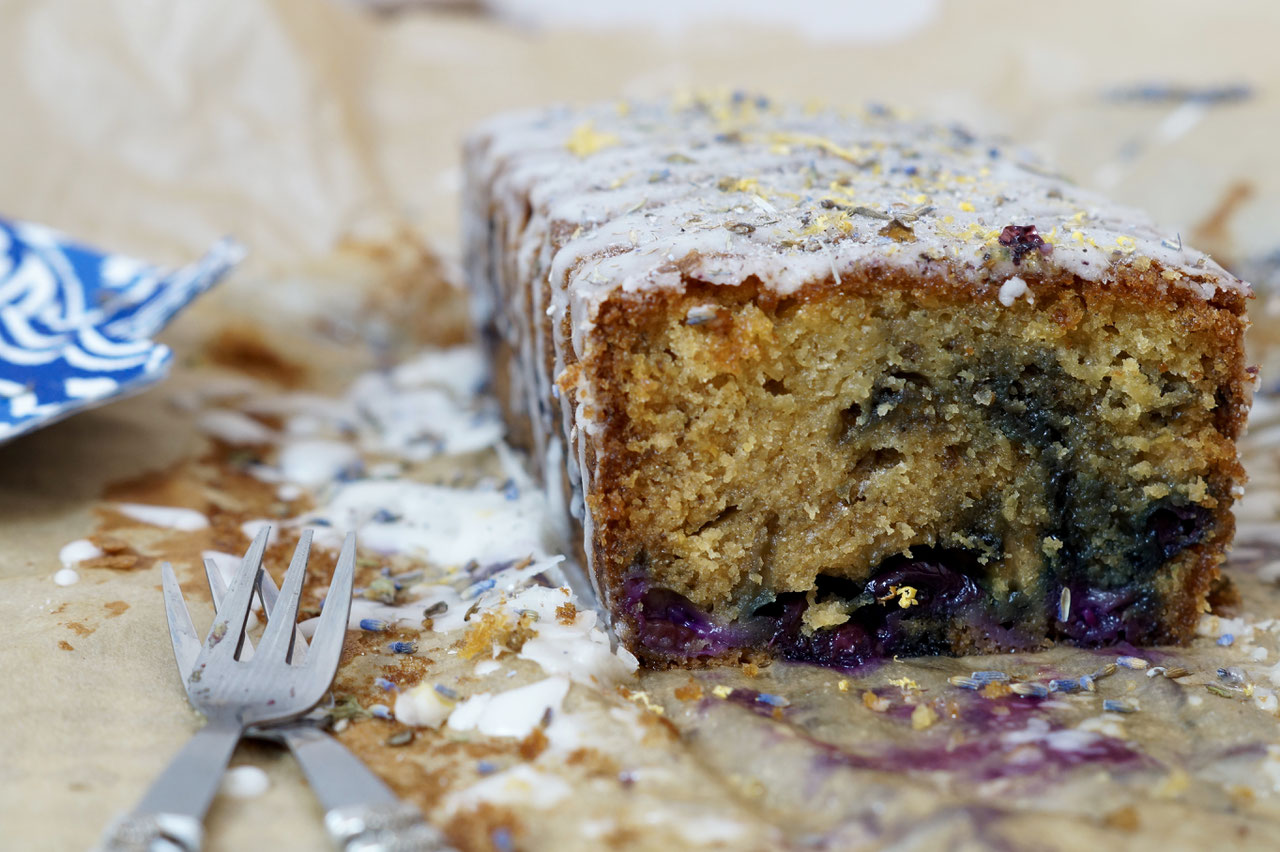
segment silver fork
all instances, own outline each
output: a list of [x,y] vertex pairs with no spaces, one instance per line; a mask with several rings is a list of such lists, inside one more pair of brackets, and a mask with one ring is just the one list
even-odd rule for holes
[[[246,736],[285,744],[295,756],[316,796],[325,810],[325,827],[337,847],[345,852],[373,852],[379,850],[411,852],[454,852],[437,830],[425,822],[416,806],[402,800],[343,745],[319,728],[319,723],[307,717],[272,726],[248,728]],[[165,567],[164,578],[166,604],[175,656],[185,682],[199,651],[199,642],[171,568]],[[204,560],[206,577],[215,609],[220,609],[227,590],[220,571],[213,559]],[[263,570],[257,590],[267,612],[274,606],[279,592],[268,573]],[[299,634],[295,639],[293,658],[296,663],[307,654],[307,641]]]
[[197,852],[203,846],[203,821],[233,751],[247,727],[298,718],[313,708],[327,694],[337,669],[349,617],[355,561],[355,536],[348,535],[338,559],[324,607],[305,661],[293,663],[297,614],[311,538],[310,531],[304,532],[292,560],[258,648],[252,659],[240,659],[248,614],[259,579],[269,531],[264,529],[255,539],[230,584],[227,593],[187,677],[189,700],[208,721],[170,762],[134,810],[107,831],[102,847],[113,852],[167,850]]

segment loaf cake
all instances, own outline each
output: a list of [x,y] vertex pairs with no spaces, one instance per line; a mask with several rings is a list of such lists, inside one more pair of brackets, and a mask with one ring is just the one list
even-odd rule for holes
[[885,655],[994,652],[1069,643],[1175,643],[1190,638],[1233,535],[1232,505],[1244,483],[1235,445],[1255,383],[1242,351],[1249,286],[1142,215],[1085,192],[1013,147],[876,108],[854,112],[775,105],[762,98],[728,94],[501,115],[475,131],[465,147],[464,254],[478,322],[494,355],[495,381],[511,430],[563,507],[580,557],[621,641],[649,664],[674,665],[772,657],[850,668]]

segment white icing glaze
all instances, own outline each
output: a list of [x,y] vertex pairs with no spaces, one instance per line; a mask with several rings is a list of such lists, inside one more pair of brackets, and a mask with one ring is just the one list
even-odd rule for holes
[[542,810],[551,808],[569,796],[571,788],[563,778],[525,763],[521,763],[485,778],[471,786],[448,795],[440,808],[446,814],[472,810],[483,804],[514,805]]
[[502,664],[494,659],[485,659],[477,662],[473,669],[474,675],[478,677],[484,677],[494,673],[502,668]]
[[278,499],[285,501],[291,501],[300,498],[305,492],[300,486],[290,483],[286,483],[279,486],[276,493]]
[[322,518],[330,529],[318,531],[326,541],[340,541],[346,531],[357,530],[362,547],[379,552],[422,556],[439,565],[459,565],[473,559],[483,564],[532,555],[537,559],[548,554],[550,546],[544,505],[536,492],[521,493],[514,499],[495,489],[459,489],[406,481],[362,480],[338,485],[328,502],[300,520],[303,525]]
[[1069,728],[1052,730],[1047,720],[1040,718],[1031,718],[1024,729],[1009,731],[1000,736],[1005,745],[1014,746],[1029,744],[1039,744],[1056,751],[1067,753],[1085,751],[1098,744],[1101,738],[1097,732],[1079,728]]
[[170,400],[175,407],[182,411],[193,412],[199,411],[215,403],[231,400],[251,394],[261,390],[262,383],[250,377],[238,374],[203,377],[200,384],[197,388],[188,388],[177,391],[171,395]]
[[562,677],[550,677],[525,686],[495,694],[485,692],[474,695],[458,705],[449,716],[448,725],[452,730],[465,731],[475,730],[487,736],[525,738],[542,722],[548,711],[557,714],[569,689],[570,681]]
[[1001,285],[998,294],[998,299],[1002,305],[1009,307],[1013,305],[1015,301],[1028,293],[1028,286],[1026,281],[1019,277],[1015,276],[1010,278]]
[[115,505],[115,509],[123,515],[150,525],[185,531],[195,531],[209,527],[207,516],[192,509],[129,503],[120,503]]
[[278,436],[275,432],[254,419],[242,413],[227,409],[214,409],[202,413],[197,421],[197,426],[203,433],[232,445],[268,444],[274,442]]
[[241,532],[251,541],[264,529],[269,529],[268,541],[268,545],[274,542],[277,536],[277,527],[281,524],[277,521],[262,519],[255,519],[241,523]]
[[[534,581],[540,577],[558,585],[564,582],[553,511],[547,493],[535,486],[512,451],[490,433],[481,443],[460,433],[482,431],[464,421],[495,408],[492,398],[480,394],[485,382],[484,361],[473,347],[430,351],[390,371],[362,375],[339,401],[312,395],[253,398],[244,403],[248,410],[289,416],[276,467],[263,467],[257,474],[281,483],[277,492],[284,499],[302,496],[304,484],[318,503],[310,513],[287,521],[251,520],[242,524],[242,532],[251,539],[265,526],[314,527],[316,546],[337,549],[348,531],[357,531],[361,550],[422,560],[447,570],[433,582],[408,586],[395,606],[357,595],[352,605],[349,626],[357,631],[365,619],[417,627],[431,608],[431,631],[445,633],[469,629],[485,612],[504,613],[513,621],[530,612],[535,616],[522,656],[542,667],[556,683],[571,680],[608,686],[630,676],[639,664],[626,650],[612,651],[595,612],[581,606],[567,588],[549,588]],[[482,443],[492,443],[508,481],[482,483],[467,489],[396,479],[348,479],[350,472],[363,470],[364,452],[404,459],[416,456],[415,441],[405,439],[424,414],[417,402],[400,404],[423,388],[431,389],[433,400],[467,416],[454,420],[458,436],[447,438],[437,452],[466,452]],[[414,690],[397,698],[396,713],[415,719],[431,719],[437,697]],[[240,563],[237,555],[206,551],[226,580]],[[557,610],[567,602],[580,606],[571,624],[562,624]],[[492,658],[478,661],[476,674],[492,674],[501,665]],[[495,695],[495,709],[483,719],[501,719],[508,699]],[[311,636],[317,619],[299,625],[304,636]],[[398,474],[398,465],[383,474]]]
[[400,694],[396,699],[394,713],[397,720],[410,726],[439,728],[453,711],[456,705],[441,694],[432,683],[424,682]]
[[280,449],[278,460],[279,473],[285,480],[304,486],[315,487],[332,481],[343,475],[348,475],[358,471],[361,465],[361,457],[358,450],[345,442],[318,439],[293,441],[286,444]]
[[234,576],[241,562],[241,556],[213,550],[205,550],[201,552],[201,560],[212,560],[225,584],[229,584]]
[[53,580],[56,585],[65,587],[78,583],[80,579],[78,572],[74,568],[68,567],[64,567],[53,574]]
[[407,389],[435,386],[446,390],[459,402],[466,404],[475,402],[488,380],[488,367],[483,355],[477,348],[469,346],[459,346],[447,349],[425,351],[396,366],[391,372],[391,381],[396,388]]
[[548,673],[565,675],[579,681],[607,686],[618,682],[632,675],[638,667],[638,660],[623,648],[613,651],[605,634],[596,627],[598,616],[594,610],[579,611],[571,624],[565,624],[555,616],[555,609],[569,599],[560,590],[534,586],[524,590],[514,597],[509,605],[514,610],[531,609],[539,613],[535,636],[524,643],[519,656],[537,663]]
[[[342,444],[350,451],[395,455],[415,462],[441,454],[471,453],[497,444],[504,430],[494,399],[480,394],[487,377],[482,357],[472,346],[427,351],[389,371],[373,371],[360,376],[340,399],[301,394],[256,397],[245,403],[245,410],[256,413],[288,416],[283,432],[291,439],[310,439],[282,447],[277,468],[254,472],[266,481],[288,481],[312,486],[336,477],[323,467],[332,444]],[[220,412],[209,412],[210,429],[224,429],[227,441],[239,436],[238,427]],[[347,442],[322,439],[344,437],[353,433],[357,436],[354,449]],[[243,437],[251,437],[246,426]]]
[[65,568],[69,568],[83,561],[103,556],[103,551],[87,539],[79,539],[66,544],[60,549],[58,557],[60,562]]

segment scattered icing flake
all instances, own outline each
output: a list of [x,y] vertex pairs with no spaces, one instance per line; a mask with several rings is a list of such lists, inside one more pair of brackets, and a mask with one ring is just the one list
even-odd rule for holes
[[463,731],[474,730],[489,736],[523,738],[527,736],[541,723],[549,712],[558,712],[571,682],[565,677],[551,677],[525,686],[497,694],[481,693],[474,695],[457,706],[449,716],[448,725],[451,729]]
[[312,439],[290,441],[280,448],[277,463],[282,479],[304,486],[318,486],[355,474],[361,467],[362,463],[359,451],[348,443],[330,440]]
[[[478,352],[470,347],[439,353],[429,353],[399,367],[391,373],[368,373],[358,379],[347,394],[347,400],[359,414],[357,426],[359,444],[365,451],[399,456],[409,460],[423,460],[439,454],[458,454],[480,450],[497,445],[505,431],[496,402],[490,397],[477,394],[485,379]],[[454,361],[459,375],[449,377]]]
[[727,844],[732,846],[735,841],[741,842],[749,830],[742,822],[724,817],[706,814],[685,812],[667,813],[661,810],[646,813],[645,818],[646,823],[675,829],[686,843],[701,846],[712,846],[722,848]]
[[255,798],[266,792],[270,785],[269,778],[264,770],[256,766],[246,765],[230,767],[224,774],[221,785],[221,790],[224,794],[237,798]]
[[428,387],[438,387],[446,390],[461,401],[471,400],[483,390],[488,380],[488,367],[484,353],[476,346],[458,346],[449,348],[426,350],[397,365],[391,372],[391,381],[396,388],[409,389]]
[[497,661],[492,659],[478,661],[473,670],[474,674],[481,677],[491,674],[497,671],[501,668],[501,664]]
[[79,574],[73,568],[65,567],[56,572],[53,577],[53,581],[59,586],[68,586],[73,585],[79,582],[80,578]]
[[303,525],[324,521],[333,529],[318,531],[317,542],[338,545],[347,531],[358,531],[362,548],[381,553],[423,557],[439,565],[461,565],[473,559],[483,565],[530,556],[541,558],[552,552],[545,503],[537,492],[524,493],[512,501],[498,489],[462,489],[405,481],[363,480],[338,485],[327,504],[300,519]]
[[[269,530],[267,541],[269,546],[275,539],[275,532],[276,522],[260,518],[256,518],[251,521],[247,521],[241,524],[241,530],[246,538],[251,541],[257,537],[257,534],[263,530]],[[239,562],[239,556],[236,556],[236,562]]]
[[625,648],[611,649],[609,639],[597,626],[598,615],[592,610],[575,611],[572,622],[566,623],[556,615],[566,600],[560,589],[531,586],[512,596],[506,605],[511,612],[534,611],[539,615],[534,627],[535,635],[524,643],[518,656],[537,663],[550,675],[565,675],[585,683],[594,682],[603,686],[612,685],[632,675],[638,667],[637,659]]
[[1280,745],[1274,744],[1267,746],[1267,752],[1259,767],[1260,772],[1271,784],[1272,792],[1280,793]]
[[1076,730],[1091,734],[1098,734],[1115,739],[1127,739],[1128,733],[1124,727],[1122,717],[1110,715],[1101,715],[1082,720],[1076,727]]
[[[219,573],[225,584],[229,584],[239,566],[242,556],[211,550],[201,551],[201,559],[212,561]],[[251,541],[254,536],[250,536]]]
[[226,409],[212,409],[202,413],[197,420],[197,428],[205,434],[231,445],[253,445],[273,443],[278,437],[277,433],[256,420],[240,412]]
[[1256,628],[1247,615],[1237,618],[1227,618],[1211,615],[1203,615],[1197,626],[1197,635],[1203,637],[1219,640],[1223,635],[1230,635],[1233,641],[1253,642]]
[[1280,561],[1274,561],[1266,564],[1258,569],[1257,575],[1260,580],[1271,583],[1280,583]]
[[239,373],[229,375],[212,375],[203,378],[198,387],[180,390],[173,393],[169,399],[177,409],[188,412],[198,411],[214,403],[224,402],[253,394],[262,388],[262,382]]
[[103,556],[103,551],[87,539],[80,539],[66,544],[60,549],[58,557],[64,568],[69,568],[81,562]]
[[1033,743],[1041,744],[1055,751],[1066,753],[1088,751],[1100,741],[1099,733],[1078,727],[1054,729],[1047,720],[1040,718],[1031,718],[1024,729],[1009,731],[1001,735],[1002,741],[1011,746]]
[[210,525],[206,516],[192,509],[131,503],[120,503],[115,505],[115,509],[123,515],[150,525],[185,531],[194,531],[206,528]]
[[1027,294],[1029,289],[1026,281],[1020,277],[1016,276],[1010,278],[1002,284],[999,290],[998,297],[1001,304],[1007,307],[1012,306],[1017,299]]
[[[357,597],[353,600],[349,620],[349,629],[360,629],[360,623],[367,619],[381,620],[389,624],[405,624],[416,626],[421,624],[427,612],[431,612],[432,632],[447,632],[460,629],[466,626],[465,618],[468,607],[463,604],[456,590],[448,585],[413,586],[416,597],[407,603],[392,605],[364,597]],[[315,626],[316,619],[310,619],[299,624],[304,635],[309,637]]]
[[551,808],[569,796],[572,789],[564,779],[523,762],[506,770],[488,775],[477,783],[448,795],[442,803],[442,810],[447,814],[473,810],[484,804],[519,806],[542,810]]
[[717,685],[712,688],[712,692],[717,698],[726,699],[732,694],[733,690],[731,687],[724,685]]
[[290,483],[285,483],[280,485],[277,489],[276,495],[279,500],[286,501],[292,501],[298,499],[305,493],[302,488],[297,485]]

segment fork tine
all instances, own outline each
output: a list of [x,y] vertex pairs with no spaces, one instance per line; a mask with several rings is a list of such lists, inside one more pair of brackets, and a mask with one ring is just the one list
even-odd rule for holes
[[[260,575],[258,589],[259,598],[264,603],[264,612],[270,612],[274,607],[279,595],[279,591],[268,572],[264,570]],[[300,664],[305,658],[308,648],[308,644],[300,629],[294,633],[294,642],[290,662]]]
[[205,558],[203,562],[207,581],[215,610],[220,608],[226,593],[226,586],[219,568],[213,559]]
[[216,611],[213,624],[205,641],[205,652],[208,656],[207,663],[226,662],[238,655],[244,636],[245,627],[258,575],[262,569],[262,561],[270,532],[270,527],[262,529],[254,540],[229,586],[222,606]]
[[164,602],[170,637],[180,674],[186,685],[200,650],[201,644],[170,562],[164,562],[161,566]]
[[347,628],[352,600],[352,592],[356,553],[356,538],[354,533],[348,533],[336,564],[332,580],[312,640],[306,662],[307,667],[314,668],[315,678],[308,680],[308,686],[319,690],[317,701],[328,690],[336,673]]
[[264,606],[264,612],[268,613],[273,609],[278,598],[279,592],[268,572],[264,571],[261,575],[259,579],[258,589],[259,597]]
[[266,655],[266,659],[290,659],[296,628],[296,621],[312,538],[312,530],[307,529],[302,532],[291,562],[281,586],[280,594],[268,617],[267,627],[259,643],[257,653]]

